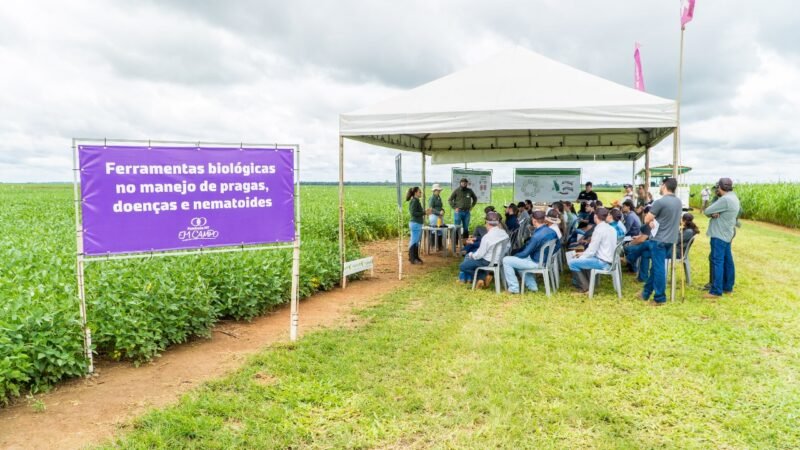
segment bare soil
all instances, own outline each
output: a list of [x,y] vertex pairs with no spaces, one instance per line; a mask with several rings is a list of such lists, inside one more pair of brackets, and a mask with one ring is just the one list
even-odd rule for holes
[[[122,426],[153,407],[161,407],[176,402],[180,395],[208,380],[220,377],[240,366],[248,356],[276,343],[288,341],[289,309],[287,304],[270,314],[255,319],[251,322],[223,321],[216,326],[211,339],[200,339],[170,348],[160,357],[139,367],[126,363],[100,361],[93,376],[64,382],[49,392],[27,402],[23,401],[0,411],[0,448],[14,449],[43,448],[80,448],[100,442],[112,436]],[[454,264],[458,259],[423,254],[424,265],[408,265],[404,247],[404,281],[397,280],[397,241],[379,241],[362,246],[363,253],[375,257],[374,276],[350,282],[345,290],[339,289],[315,294],[300,303],[300,335],[321,327],[358,326],[352,311],[374,303],[384,294],[421,275],[431,268]],[[264,378],[263,383],[270,383],[272,379]]]

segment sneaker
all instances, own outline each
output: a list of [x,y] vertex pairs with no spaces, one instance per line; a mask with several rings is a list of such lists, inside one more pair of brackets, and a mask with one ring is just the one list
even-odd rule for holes
[[723,296],[719,295],[715,295],[709,292],[703,295],[703,298],[706,299],[716,300],[721,298]]
[[662,306],[666,304],[666,301],[662,302],[650,301],[648,302],[648,306],[657,307]]

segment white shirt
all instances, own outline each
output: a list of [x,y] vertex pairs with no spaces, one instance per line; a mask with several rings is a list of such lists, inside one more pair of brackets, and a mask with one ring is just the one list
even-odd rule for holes
[[482,237],[479,247],[476,251],[468,254],[470,258],[475,260],[486,259],[490,259],[495,246],[498,244],[508,240],[509,238],[508,234],[500,226],[495,226],[488,231],[487,234]]
[[550,225],[549,224],[549,228],[553,230],[556,233],[559,240],[562,239],[562,233],[560,229],[559,225],[558,225],[554,223]]
[[597,224],[592,235],[589,246],[586,250],[580,257],[580,259],[595,257],[607,263],[612,263],[614,259],[614,254],[617,244],[617,231],[606,222],[602,222]]
[[704,201],[709,199],[710,195],[710,191],[706,188],[704,188],[701,192],[701,196]]

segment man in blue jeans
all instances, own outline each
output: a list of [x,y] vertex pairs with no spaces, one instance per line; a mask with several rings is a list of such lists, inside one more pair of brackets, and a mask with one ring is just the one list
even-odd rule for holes
[[671,255],[673,244],[677,242],[682,213],[682,202],[674,194],[677,187],[677,180],[673,178],[666,178],[662,183],[660,189],[662,197],[653,203],[651,210],[647,214],[644,221],[646,225],[650,225],[654,220],[658,223],[658,229],[655,235],[644,244],[649,246],[651,265],[645,285],[640,297],[646,302],[654,292],[654,300],[650,305],[659,306],[666,302],[666,261],[667,255]]
[[448,200],[449,204],[453,210],[454,218],[454,224],[462,226],[462,236],[465,240],[469,235],[470,210],[477,204],[478,199],[473,190],[468,187],[468,179],[463,177],[460,181],[460,187],[454,190]]
[[594,215],[595,227],[589,245],[583,253],[577,258],[569,262],[569,268],[573,276],[573,284],[579,293],[586,293],[589,289],[589,274],[592,269],[603,270],[608,270],[613,262],[617,244],[617,231],[606,222],[609,213],[608,209],[601,207],[595,211]]
[[710,258],[712,274],[712,281],[710,291],[703,297],[714,299],[718,298],[724,293],[732,293],[735,280],[735,268],[731,248],[731,243],[735,233],[735,229],[740,209],[740,203],[738,197],[733,191],[733,184],[731,178],[721,178],[717,184],[717,191],[718,199],[703,211],[706,216],[710,217],[709,227],[707,233],[710,238],[711,249]]
[[[557,234],[548,225],[544,211],[538,210],[534,210],[531,215],[534,231],[530,239],[523,249],[513,256],[507,256],[502,259],[503,269],[506,284],[509,292],[513,294],[520,294],[520,288],[515,271],[540,268],[545,264],[550,255],[544,254],[544,260],[540,260],[540,255],[542,247],[550,242],[557,240]],[[529,274],[524,277],[523,283],[529,291],[536,292],[538,289],[534,274]]]

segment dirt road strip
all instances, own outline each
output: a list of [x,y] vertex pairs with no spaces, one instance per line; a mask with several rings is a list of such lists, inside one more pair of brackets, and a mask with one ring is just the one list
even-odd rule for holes
[[[172,347],[160,357],[137,368],[128,363],[99,362],[96,377],[72,380],[59,385],[50,393],[36,396],[46,409],[38,413],[32,405],[24,401],[0,411],[0,448],[15,449],[44,448],[81,448],[101,441],[113,435],[119,427],[152,407],[161,407],[175,402],[182,394],[205,381],[219,377],[239,367],[248,356],[274,343],[288,341],[289,309],[287,305],[272,313],[249,322],[222,322],[216,326],[211,339],[201,339]],[[346,289],[320,293],[302,301],[300,305],[300,334],[322,327],[341,326],[355,320],[350,311],[376,302],[382,296],[433,268],[457,263],[458,259],[423,255],[426,264],[412,266],[404,260],[404,270],[410,275],[401,283],[397,278],[397,241],[380,241],[363,246],[363,254],[375,256],[375,274],[373,278],[354,282]]]

